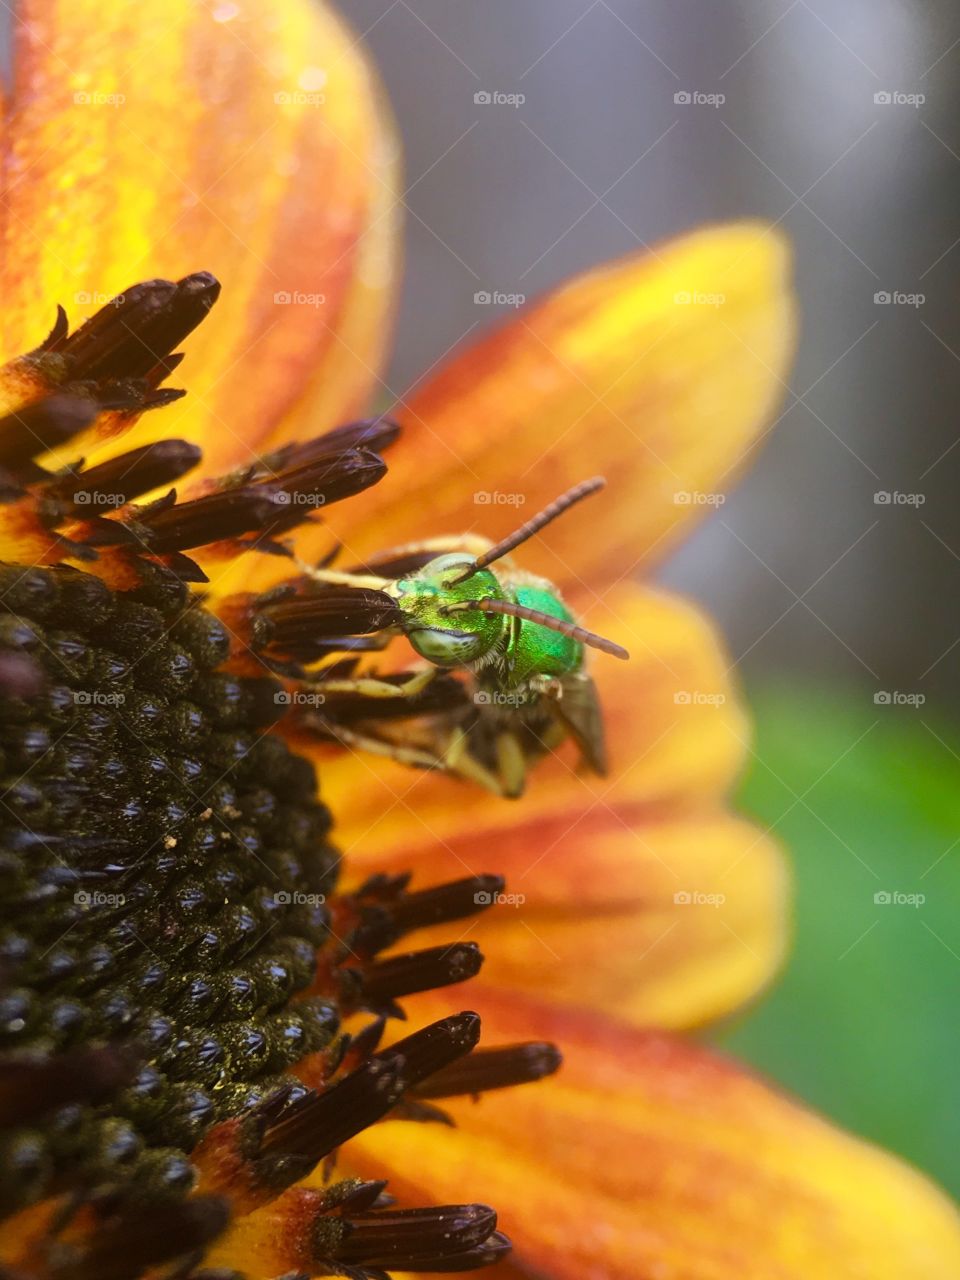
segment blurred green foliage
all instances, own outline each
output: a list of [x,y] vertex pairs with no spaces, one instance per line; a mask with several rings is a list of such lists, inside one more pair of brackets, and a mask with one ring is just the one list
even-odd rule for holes
[[[797,884],[795,937],[788,965],[774,989],[719,1041],[844,1126],[901,1154],[960,1196],[960,735],[922,707],[876,705],[871,690],[785,690],[763,686],[749,695],[756,723],[755,755],[741,789],[740,805],[774,830],[789,849]],[[925,895],[922,903],[875,901],[875,894]]]

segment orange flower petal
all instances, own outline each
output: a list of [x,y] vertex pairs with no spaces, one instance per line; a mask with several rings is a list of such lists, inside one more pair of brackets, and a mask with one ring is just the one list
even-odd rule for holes
[[[388,1123],[348,1145],[345,1163],[365,1176],[389,1176],[391,1189],[409,1204],[472,1198],[496,1205],[521,1265],[559,1280],[630,1280],[655,1275],[660,1280],[871,1280],[950,1280],[960,1273],[960,1218],[945,1196],[916,1173],[884,1153],[843,1133],[719,1054],[662,1033],[636,1031],[586,1011],[574,1016],[512,993],[486,992],[473,1001],[484,1020],[485,1044],[551,1036],[564,1048],[565,1062],[558,1076],[530,1087],[449,1105],[459,1128]],[[417,1016],[436,1017],[450,1002],[421,1000]]]
[[[787,878],[780,849],[753,826],[723,814],[671,818],[649,814],[620,797],[592,809],[539,816],[527,823],[470,830],[417,853],[408,849],[378,864],[378,870],[398,872],[417,866],[416,888],[495,871],[507,879],[504,900],[473,921],[418,931],[413,942],[419,948],[465,939],[478,943],[486,959],[480,978],[456,998],[470,1003],[476,983],[532,993],[549,991],[554,1002],[603,1009],[641,1025],[683,1029],[723,1017],[752,998],[768,982],[781,961],[786,934]],[[410,950],[410,940],[396,949]]]
[[[754,995],[778,965],[783,947],[786,888],[781,853],[762,833],[720,811],[721,800],[741,764],[748,734],[713,634],[696,609],[660,592],[631,586],[610,594],[609,601],[590,613],[590,623],[626,642],[636,656],[626,665],[598,655],[592,664],[609,729],[612,777],[601,778],[573,773],[574,751],[535,766],[524,798],[505,802],[448,778],[411,772],[372,757],[343,755],[319,766],[323,793],[338,817],[337,839],[352,875],[358,879],[375,870],[414,868],[420,885],[491,871],[506,875],[508,893],[525,899],[490,912],[470,927],[470,938],[490,941],[485,978],[533,991],[548,988],[559,1001],[606,1008],[642,1023],[686,1028],[726,1014]],[[432,940],[452,937],[449,927]]]
[[523,552],[523,564],[562,583],[582,582],[594,588],[632,572],[655,552],[659,557],[690,517],[714,508],[702,499],[730,482],[784,390],[782,381],[793,346],[793,315],[788,283],[788,252],[778,234],[762,224],[740,223],[697,231],[649,253],[631,256],[578,277],[448,363],[398,411],[407,433],[390,457],[391,473],[379,491],[379,515],[360,528],[352,518],[341,530],[351,553],[362,554],[416,537],[474,530],[498,539],[574,482],[599,472],[607,476],[610,488],[584,512],[569,515]]
[[[370,70],[351,35],[325,5],[302,0],[239,0],[208,6],[177,0],[159,7],[103,6],[87,0],[24,0],[15,25],[14,84],[5,127],[3,243],[3,350],[7,358],[38,344],[62,302],[75,324],[136,280],[209,269],[222,280],[225,291],[213,315],[190,340],[180,383],[191,390],[185,401],[141,421],[123,440],[126,448],[163,436],[184,436],[204,445],[208,472],[222,470],[274,435],[282,418],[312,412],[315,428],[353,414],[367,398],[384,339],[383,324],[393,278],[391,177],[395,150]],[[73,442],[70,457],[84,451],[84,441]]]

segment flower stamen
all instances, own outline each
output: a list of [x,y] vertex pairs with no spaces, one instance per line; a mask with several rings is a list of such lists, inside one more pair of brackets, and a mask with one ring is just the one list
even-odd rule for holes
[[[323,1190],[296,1186],[322,1162],[328,1180],[340,1145],[383,1120],[451,1122],[428,1100],[539,1078],[559,1065],[548,1045],[479,1051],[480,1018],[469,1011],[446,1017],[381,1048],[387,1017],[405,1017],[400,999],[472,978],[483,961],[475,942],[455,942],[394,955],[379,954],[417,929],[460,921],[496,902],[503,878],[485,874],[411,891],[408,875],[375,875],[351,893],[337,890],[341,858],[328,839],[333,819],[318,796],[315,769],[276,730],[291,714],[291,697],[275,676],[312,686],[299,663],[334,658],[315,679],[338,718],[349,719],[357,696],[336,683],[364,644],[365,622],[384,630],[396,607],[382,592],[305,591],[297,578],[262,597],[230,596],[217,617],[186,584],[206,577],[187,553],[203,548],[229,557],[251,547],[290,554],[277,539],[327,506],[380,481],[397,426],[381,418],[357,422],[276,450],[180,502],[176,490],[138,507],[135,500],[177,482],[200,462],[200,449],[176,438],[138,447],[85,469],[82,459],[51,473],[34,460],[89,428],[101,434],[180,394],[158,388],[180,359],[173,349],[217,300],[217,281],[203,274],[135,286],[71,335],[63,313],[45,343],[4,370],[24,401],[0,420],[0,494],[39,562],[0,564],[0,1213],[12,1219],[0,1259],[19,1274],[67,1280],[126,1280],[168,1263],[192,1278],[204,1258],[230,1253],[239,1234],[286,1222],[290,1243],[265,1252],[281,1270],[382,1280],[386,1267],[442,1272],[486,1266],[508,1251],[491,1208],[472,1204],[394,1210],[380,1183],[333,1181]],[[403,709],[449,708],[463,691],[441,673]],[[350,1037],[341,1023],[357,1013],[377,1015]],[[82,557],[93,573],[62,562]]]

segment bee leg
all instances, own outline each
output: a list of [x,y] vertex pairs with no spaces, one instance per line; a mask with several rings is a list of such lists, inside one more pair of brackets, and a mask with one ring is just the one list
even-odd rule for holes
[[390,580],[376,575],[354,574],[349,572],[315,567],[295,557],[294,561],[301,573],[315,581],[330,585],[339,585],[383,591],[390,585]]
[[563,694],[563,685],[561,680],[555,677],[535,675],[529,679],[528,684],[530,690],[559,701]]
[[338,725],[326,725],[326,731],[332,734],[341,745],[390,759],[402,765],[448,773],[479,785],[501,797],[505,794],[499,780],[466,752],[466,736],[462,730],[456,730],[451,736],[441,755],[437,756],[423,749],[397,744]]
[[452,733],[449,741],[443,752],[440,764],[443,769],[465,780],[474,782],[496,795],[503,797],[506,793],[499,778],[471,756],[467,748],[468,740],[466,732],[462,729],[457,729]]
[[374,736],[360,733],[341,725],[327,725],[327,731],[331,733],[341,745],[391,759],[403,765],[426,769],[442,768],[442,762],[428,751],[387,742]]
[[318,692],[343,693],[354,693],[373,698],[413,698],[425,689],[438,674],[439,668],[431,666],[411,676],[401,684],[393,684],[387,681],[365,676],[317,681],[314,686]]
[[332,736],[343,746],[393,760],[401,765],[446,773],[477,785],[500,797],[511,798],[522,793],[524,777],[510,779],[513,789],[504,786],[500,779],[471,756],[467,749],[467,735],[461,728],[454,731],[439,755],[423,749],[385,741],[372,735],[361,733],[340,724],[326,723],[323,730]]
[[527,766],[519,741],[514,733],[504,730],[496,735],[496,752],[498,771],[503,795],[509,798],[518,798],[525,789]]

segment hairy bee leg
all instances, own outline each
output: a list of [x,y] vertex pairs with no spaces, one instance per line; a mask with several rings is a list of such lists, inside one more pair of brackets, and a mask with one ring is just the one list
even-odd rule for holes
[[327,723],[323,726],[325,732],[331,733],[341,745],[392,760],[402,765],[447,773],[478,785],[501,798],[510,798],[520,793],[507,790],[496,776],[471,757],[466,749],[467,737],[462,730],[455,730],[441,756],[436,756],[425,750],[395,744],[342,726]]
[[459,730],[454,733],[449,744],[440,757],[423,750],[386,742],[373,736],[363,734],[339,725],[327,725],[327,731],[332,733],[341,745],[393,760],[402,765],[449,773],[475,783],[501,797],[505,794],[499,780],[465,752],[466,736]]
[[439,672],[439,668],[431,666],[417,673],[401,684],[397,685],[372,677],[357,677],[319,681],[310,686],[320,692],[345,693],[354,693],[373,698],[413,698],[429,685]]
[[568,734],[562,723],[556,721],[548,726],[538,735],[538,739],[545,751],[551,752],[557,749],[566,741]]
[[527,682],[530,690],[558,700],[563,696],[563,685],[561,680],[554,676],[533,675]]
[[499,778],[474,759],[467,750],[468,740],[464,730],[458,729],[453,733],[440,761],[441,768],[465,780],[474,782],[496,795],[504,798],[507,794]]
[[443,762],[429,752],[386,742],[381,739],[354,731],[343,726],[326,724],[323,729],[333,735],[341,745],[394,760],[402,765],[428,769],[443,769]]
[[518,798],[525,789],[527,766],[519,741],[513,732],[503,731],[496,736],[496,752],[499,777],[501,781],[502,793],[509,798]]

